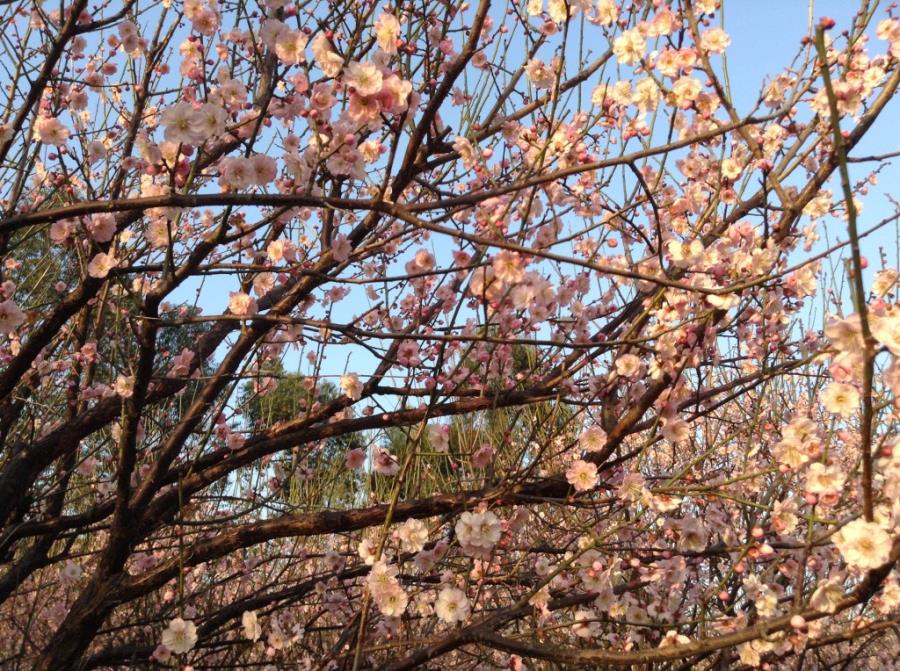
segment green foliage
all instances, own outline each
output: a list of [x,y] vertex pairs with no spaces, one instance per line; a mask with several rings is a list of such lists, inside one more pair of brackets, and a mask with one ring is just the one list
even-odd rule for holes
[[[574,440],[572,424],[576,415],[574,407],[553,401],[512,408],[499,408],[453,417],[449,423],[449,447],[447,453],[440,453],[429,443],[428,430],[419,432],[420,426],[390,428],[382,434],[381,444],[403,464],[413,447],[417,447],[417,453],[401,486],[401,497],[405,499],[427,497],[445,491],[501,481],[504,473],[518,471],[534,462],[538,456],[535,446]],[[512,351],[512,376],[521,373],[527,374],[537,366],[537,348],[524,345],[514,345]],[[372,486],[379,498],[385,498],[393,485],[392,479],[373,475]],[[485,467],[476,466],[473,460],[475,453],[485,445],[494,450],[492,463]]]
[[[312,509],[323,508],[341,508],[358,505],[364,477],[345,467],[346,453],[353,449],[364,449],[368,439],[363,433],[353,433],[327,439],[304,453],[291,452],[278,461],[283,478],[280,498],[292,508]],[[276,386],[261,393],[255,390],[258,385],[253,381],[246,382],[241,389],[239,403],[247,424],[258,430],[305,416],[315,403],[326,404],[338,398],[340,393],[336,386],[328,382],[320,383],[312,394],[305,383],[307,379],[298,374],[285,372],[282,361],[267,364],[260,373],[258,383],[264,387],[271,382]]]

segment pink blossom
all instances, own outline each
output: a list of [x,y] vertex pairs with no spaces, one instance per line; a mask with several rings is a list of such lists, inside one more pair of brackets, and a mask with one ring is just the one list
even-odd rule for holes
[[353,61],[345,68],[343,81],[345,85],[354,89],[356,93],[362,96],[369,96],[377,94],[381,89],[383,81],[383,77],[381,72],[373,63],[361,63]]
[[11,334],[25,321],[25,315],[12,300],[0,301],[0,333]]
[[116,220],[114,214],[96,214],[91,216],[87,223],[87,227],[90,234],[93,239],[99,242],[107,242],[111,240],[115,233],[117,228]]
[[258,306],[256,300],[244,292],[231,292],[228,306],[230,313],[240,316],[250,316],[255,315],[258,311]]
[[333,237],[331,248],[334,259],[339,263],[343,263],[348,260],[352,249],[349,239],[344,234],[338,234]]
[[435,603],[435,614],[444,622],[448,624],[454,624],[457,622],[463,622],[468,619],[470,611],[470,604],[465,594],[462,590],[451,587],[445,587],[440,592]]
[[360,399],[364,388],[362,383],[356,373],[349,373],[341,376],[340,383],[341,388],[350,399],[355,401]]
[[177,617],[172,620],[162,634],[162,645],[175,654],[182,654],[191,650],[198,640],[196,627],[192,621]]
[[348,469],[353,470],[357,470],[362,467],[365,461],[366,455],[364,450],[357,448],[355,448],[348,451],[345,458],[345,464]]
[[494,458],[495,451],[492,446],[488,444],[484,444],[477,450],[475,452],[472,457],[473,465],[478,468],[484,468],[491,464]]
[[58,146],[64,146],[69,138],[69,130],[57,118],[47,117],[41,117],[35,123],[35,128],[39,141],[45,144],[50,144]]
[[400,24],[396,17],[391,14],[381,13],[373,26],[378,46],[385,52],[391,54],[396,53],[397,49],[396,42],[400,35]]
[[589,490],[593,488],[597,485],[599,479],[597,465],[580,459],[574,461],[566,471],[566,480],[573,486],[576,491],[580,492]]
[[115,257],[109,254],[101,252],[94,256],[88,265],[88,272],[91,277],[101,279],[106,277],[113,268],[117,265],[118,261]]
[[374,465],[374,470],[381,475],[394,476],[399,472],[400,466],[395,456],[387,450],[383,448],[376,448],[373,461]]

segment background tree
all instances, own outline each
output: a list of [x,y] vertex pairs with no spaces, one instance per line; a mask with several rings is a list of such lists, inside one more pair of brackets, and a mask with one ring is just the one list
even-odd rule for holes
[[[362,480],[359,474],[346,468],[346,455],[352,450],[364,450],[367,446],[366,434],[350,433],[327,438],[301,457],[295,450],[276,463],[277,474],[273,474],[278,490],[292,509],[347,508],[360,503]],[[314,412],[321,406],[337,400],[341,395],[330,380],[321,381],[311,390],[308,383],[316,380],[294,373],[286,373],[281,360],[276,360],[261,370],[257,381],[245,383],[239,403],[246,423],[254,430],[268,428]]]

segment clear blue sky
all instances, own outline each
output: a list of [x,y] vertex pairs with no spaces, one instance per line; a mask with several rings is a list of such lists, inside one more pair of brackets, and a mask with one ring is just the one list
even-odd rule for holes
[[[784,70],[798,51],[801,38],[808,32],[809,0],[725,0],[724,27],[733,39],[727,54],[734,98],[739,108],[749,109],[757,96],[760,82]],[[863,200],[864,210],[860,216],[859,227],[862,231],[896,212],[896,208],[886,197],[891,194],[900,199],[900,157],[879,173],[878,183]],[[895,99],[885,110],[851,155],[856,156],[880,155],[900,150],[900,99]],[[894,225],[885,228],[861,242],[862,252],[871,262],[866,274],[867,286],[873,272],[879,269],[878,252],[884,250],[889,265],[897,267],[898,227]],[[837,21],[836,32],[851,25],[854,12],[860,4],[857,0],[813,0],[814,23],[826,15]],[[844,222],[826,217],[819,226],[823,240],[819,247],[823,247],[826,234],[834,241],[847,239]],[[872,56],[884,52],[886,43],[875,38],[874,25],[885,16],[886,2],[881,2],[870,32],[869,52]],[[850,164],[851,180],[855,181],[866,176],[875,164]],[[836,177],[828,186],[835,195],[835,200],[840,199],[840,187]]]
[[[807,33],[809,0],[725,0],[724,26],[733,39],[727,55],[734,99],[740,108],[750,108],[758,94],[760,82],[784,70],[800,48],[800,40]],[[860,156],[885,153],[900,150],[900,100],[895,100],[885,111],[852,155]],[[881,189],[876,189],[866,200],[865,218],[881,218],[893,212],[878,192],[891,192],[900,197],[900,158],[879,176]],[[814,0],[814,21],[828,15],[837,21],[837,29],[849,26],[855,9],[860,5],[856,0]],[[875,39],[873,33],[869,52],[874,54],[885,51],[885,43]],[[865,168],[851,165],[855,176],[863,176]],[[884,9],[876,15],[884,18]]]

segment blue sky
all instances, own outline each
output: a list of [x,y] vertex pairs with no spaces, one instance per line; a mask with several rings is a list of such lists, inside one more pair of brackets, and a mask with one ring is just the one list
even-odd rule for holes
[[[765,81],[782,72],[797,54],[801,46],[801,40],[808,30],[809,3],[805,0],[726,0],[724,13],[717,16],[733,40],[727,52],[727,61],[733,96],[739,114],[745,114],[752,108]],[[863,142],[853,153],[858,156],[896,151],[900,146],[900,135],[896,131],[900,118],[900,101],[890,105]],[[865,209],[860,220],[860,230],[895,212],[886,196],[900,181],[900,167],[893,165],[880,173],[880,182],[865,199]],[[329,347],[328,360],[322,372],[328,375],[340,374],[346,367],[364,372],[371,370],[373,361],[370,354],[352,347]],[[814,21],[825,15],[835,18],[839,29],[850,25],[853,11],[859,4],[853,0],[817,0],[814,6]],[[863,253],[868,254],[877,270],[875,251],[879,247],[887,247],[889,264],[896,266],[896,227],[888,227],[864,241]],[[236,289],[236,282],[222,291],[224,281],[208,280],[200,303],[207,314],[223,311],[228,299],[227,291]],[[346,299],[335,312],[335,321],[344,321],[364,310],[368,301],[359,297]],[[819,227],[827,230],[829,242],[846,239],[845,224],[840,220],[828,219]],[[854,164],[851,175],[854,179],[863,176],[871,166]],[[884,43],[873,38],[870,53],[879,53],[885,49]],[[295,368],[298,360],[294,354],[285,361],[288,371]],[[188,300],[193,300],[194,284],[181,293]],[[830,187],[838,200],[840,189],[835,179]],[[548,58],[549,51],[542,51],[540,56]],[[592,81],[588,83],[588,93],[596,82]],[[818,310],[817,318],[821,320],[822,312]],[[825,243],[824,234],[820,249]],[[801,114],[808,114],[808,107]]]
[[[733,40],[727,52],[728,66],[732,82],[733,96],[739,108],[750,108],[758,94],[760,82],[781,72],[791,61],[800,47],[800,40],[807,33],[809,4],[808,0],[725,0],[724,27]],[[858,156],[888,153],[900,149],[900,104],[895,100],[885,111],[857,148],[851,154]],[[898,196],[896,186],[900,181],[900,159],[896,159],[891,166],[880,174],[880,189],[875,189],[865,201],[865,207],[861,228],[892,213],[894,209],[884,198],[884,194],[892,191]],[[860,4],[854,0],[814,0],[814,22],[828,15],[837,21],[837,30],[850,25],[855,10]],[[883,52],[885,43],[874,40],[874,34],[869,48],[872,54]],[[858,178],[865,174],[866,168],[854,164],[851,168],[851,177]],[[884,233],[890,236],[889,244],[896,245],[896,229],[890,229]],[[875,15],[883,19],[883,9]]]
[[[724,27],[733,39],[727,55],[734,99],[740,109],[752,106],[759,89],[759,82],[780,72],[790,63],[800,47],[800,39],[808,32],[809,2],[805,0],[725,0]],[[895,205],[888,200],[888,195],[900,196],[897,188],[900,183],[900,158],[896,158],[878,174],[878,183],[863,200],[864,209],[859,218],[859,230],[862,231],[896,212]],[[850,156],[880,155],[900,150],[900,100],[894,99]],[[882,267],[878,259],[879,250],[884,250],[888,265],[898,267],[898,227],[894,223],[861,241],[862,254],[869,259],[870,265],[865,275],[867,288],[873,273]],[[836,33],[851,25],[853,16],[860,3],[853,0],[813,0],[814,23],[826,15],[837,21]],[[825,249],[826,237],[832,242],[847,239],[846,227],[843,221],[827,217],[820,221],[819,230],[823,238],[814,251]],[[849,165],[852,182],[865,177],[875,165],[871,163]],[[870,32],[869,54],[884,53],[885,43],[874,38],[874,27]],[[841,189],[836,175],[828,186],[835,195],[835,202],[840,198]],[[885,15],[884,8],[887,3],[881,2],[873,26]],[[849,300],[843,309],[851,310]],[[819,309],[817,316],[820,320],[822,315]]]

